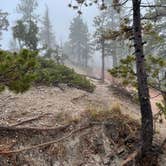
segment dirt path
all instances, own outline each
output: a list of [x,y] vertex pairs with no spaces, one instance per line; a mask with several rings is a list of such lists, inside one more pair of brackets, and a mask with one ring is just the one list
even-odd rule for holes
[[63,91],[58,88],[54,87],[40,87],[31,89],[27,92],[23,94],[14,94],[8,91],[3,92],[0,96],[0,114],[1,112],[0,123],[2,125],[9,125],[21,121],[25,119],[30,118],[44,114],[48,113],[44,120],[44,118],[37,122],[37,124],[31,124],[34,125],[46,125],[48,126],[55,125],[53,118],[52,121],[47,121],[48,117],[53,117],[52,115],[64,113],[68,114],[72,116],[76,116],[86,109],[93,107],[103,109],[109,109],[114,103],[118,103],[121,105],[122,109],[129,113],[134,112],[138,114],[139,110],[138,106],[132,104],[132,102],[118,98],[110,91],[108,89],[109,84],[102,84],[95,80],[92,81],[96,84],[96,89],[94,93],[88,93],[84,91],[72,88],[65,87],[65,90]]
[[[66,114],[66,116],[70,116],[71,118],[75,118],[79,116],[81,112],[92,107],[98,109],[110,109],[112,105],[119,103],[121,107],[122,112],[129,115],[133,118],[140,119],[139,106],[128,99],[123,97],[119,97],[108,89],[109,83],[103,84],[96,80],[91,80],[96,86],[94,93],[88,93],[84,91],[73,88],[64,87],[64,91],[63,91],[56,87],[40,87],[31,89],[27,92],[23,94],[14,94],[8,91],[3,92],[0,96],[0,115],[1,113],[0,121],[0,125],[11,125],[22,121],[28,119],[41,115],[46,114],[43,118],[33,121],[35,122],[27,123],[23,124],[23,126],[39,127],[51,127],[57,124],[61,114]],[[159,140],[161,135],[163,139],[166,137],[166,125],[162,124],[157,124],[157,130],[159,130],[161,134],[158,138]],[[163,166],[164,161],[165,163],[166,153],[165,152],[161,158],[161,162]]]

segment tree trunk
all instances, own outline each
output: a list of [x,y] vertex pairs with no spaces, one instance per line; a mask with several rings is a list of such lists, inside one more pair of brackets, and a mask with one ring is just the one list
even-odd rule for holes
[[105,46],[104,39],[102,39],[102,55],[101,59],[102,57],[102,61],[101,74],[101,80],[104,84],[105,74]]
[[137,76],[138,86],[138,92],[140,104],[141,112],[141,119],[142,123],[141,138],[142,139],[141,154],[142,156],[146,156],[147,152],[149,152],[150,151],[152,147],[153,133],[153,119],[152,112],[149,95],[149,91],[147,82],[147,78],[146,71],[144,63],[144,57],[142,39],[141,25],[140,6],[140,0],[132,0],[133,6],[133,27],[134,39],[134,43],[136,59]]
[[114,41],[113,46],[113,52],[112,56],[113,64],[113,68],[117,67],[118,62],[116,61],[118,61],[117,54],[117,41]]

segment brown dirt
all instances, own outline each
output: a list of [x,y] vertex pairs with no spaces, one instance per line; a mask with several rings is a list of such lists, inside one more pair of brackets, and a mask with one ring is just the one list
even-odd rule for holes
[[[29,91],[23,94],[14,94],[8,91],[7,90],[0,95],[0,111],[1,115],[0,120],[0,126],[9,126],[25,120],[45,114],[42,118],[20,125],[23,127],[53,127],[61,125],[68,123],[74,119],[79,119],[80,116],[85,110],[93,108],[102,110],[106,110],[110,109],[112,105],[119,103],[123,114],[128,114],[133,118],[139,120],[140,118],[139,110],[139,106],[132,101],[125,98],[118,97],[108,89],[109,83],[102,84],[100,81],[92,80],[92,81],[96,86],[96,90],[92,93],[88,93],[84,91],[72,88],[64,87],[64,91],[63,91],[56,87],[39,87],[30,89]],[[76,137],[68,144],[55,144],[51,146],[47,149],[48,153],[44,154],[48,156],[52,153],[58,153],[60,159],[53,165],[62,165],[58,161],[63,159],[63,155],[67,153],[72,154],[73,152],[72,164],[74,161],[74,156],[79,152],[72,149],[81,140]],[[5,149],[9,150],[13,147],[18,148],[24,147],[26,137],[19,136],[19,142],[17,142],[17,135],[12,139],[6,138],[1,134],[0,145],[0,151]],[[43,161],[43,153],[32,151],[32,153],[22,155],[22,157],[25,161],[30,160],[32,166],[45,166],[50,165]],[[33,144],[41,143],[41,139],[47,141],[57,138],[61,137],[63,133],[53,136],[48,135],[44,133],[44,136],[39,135],[33,136]],[[94,165],[96,161],[96,163],[100,163],[101,161],[98,156],[92,155],[89,166]],[[81,165],[81,161],[77,158],[77,163],[71,165],[74,166]],[[87,134],[86,130],[78,137],[85,137]],[[162,127],[162,134],[166,128],[160,125],[156,128],[161,129]],[[31,137],[27,136],[26,145],[28,145]],[[93,131],[94,135],[96,135],[98,130],[99,129],[94,128]],[[65,152],[65,146],[72,146],[67,149],[71,152]],[[35,153],[38,157],[38,159],[32,158]],[[8,142],[7,146],[3,147],[4,142]],[[35,160],[40,162],[37,165],[35,162]],[[64,165],[69,165],[65,160]],[[52,159],[48,157],[50,164]],[[84,153],[88,156],[89,151]],[[160,163],[163,163],[163,156]],[[17,156],[15,156],[14,160],[17,160]],[[29,165],[26,163],[23,165]],[[96,136],[97,140],[98,136]],[[88,141],[87,147],[89,143]],[[10,166],[10,164],[6,166]],[[97,164],[100,166],[101,164]],[[113,164],[117,166],[119,165]]]

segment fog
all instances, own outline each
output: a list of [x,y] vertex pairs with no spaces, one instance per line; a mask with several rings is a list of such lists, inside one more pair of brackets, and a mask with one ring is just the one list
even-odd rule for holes
[[[38,50],[40,55],[56,60],[60,58],[66,65],[70,64],[71,65],[85,71],[89,74],[89,71],[96,73],[102,73],[100,71],[109,69],[118,65],[121,59],[129,55],[133,54],[133,48],[131,42],[124,39],[119,40],[117,39],[102,39],[103,33],[111,31],[113,32],[120,31],[121,24],[126,18],[130,19],[132,15],[130,4],[130,0],[128,5],[122,8],[118,12],[112,5],[111,0],[105,0],[108,7],[106,10],[99,10],[99,5],[90,5],[87,7],[84,6],[79,9],[74,2],[76,1],[48,0],[2,0],[1,10],[8,13],[7,19],[9,23],[7,30],[2,32],[0,43],[1,45],[1,49],[13,51],[17,51],[23,48]],[[19,4],[23,3],[28,8],[27,2],[37,2],[38,4],[32,11],[32,20],[23,19],[23,15],[28,12],[23,10],[19,13],[18,8]],[[35,30],[30,26],[31,20],[35,29],[36,28],[36,32],[28,34],[25,39],[23,39],[26,31]],[[18,22],[20,19],[24,25],[20,29]],[[145,52],[148,52],[152,51],[149,44]],[[145,14],[146,10],[142,8],[141,14]],[[131,26],[130,20],[127,26]],[[81,11],[81,15],[77,14]],[[104,40],[104,44],[100,41]],[[15,27],[15,31],[12,29]]]
[[[56,39],[58,43],[66,41],[68,37],[69,31],[70,22],[72,21],[73,17],[77,16],[78,15],[77,12],[68,7],[69,0],[38,0],[38,5],[39,5],[36,11],[36,12],[39,16],[38,21],[39,19],[39,24],[44,14],[46,4],[47,5],[49,9],[50,16],[51,22],[53,26],[53,30],[55,33]],[[16,8],[19,2],[19,0],[1,0],[1,5],[0,9],[9,13],[9,15],[8,17],[10,25],[7,32],[4,31],[3,34],[1,42],[2,46],[2,48],[7,49],[9,48],[9,42],[11,38],[12,34],[11,28],[14,24],[16,20],[20,18],[20,15],[17,13]],[[93,22],[93,18],[98,14],[98,11],[96,7],[94,6],[89,9],[83,10],[84,14],[82,16],[84,20],[88,25],[88,27],[91,33],[93,30],[93,25],[92,27]]]

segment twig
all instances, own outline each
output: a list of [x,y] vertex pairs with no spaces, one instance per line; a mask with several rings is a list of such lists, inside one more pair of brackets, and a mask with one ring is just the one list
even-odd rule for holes
[[62,130],[70,126],[70,124],[65,125],[56,127],[45,128],[31,127],[21,127],[7,126],[0,126],[0,132],[4,132],[5,131],[9,132],[12,131],[16,132],[23,131],[29,132],[30,131],[42,131],[57,130]]
[[39,115],[39,116],[28,119],[25,120],[14,124],[10,125],[10,127],[18,126],[23,124],[29,122],[36,120],[38,120],[43,117],[49,114],[45,114],[43,115]]
[[114,122],[109,122],[105,121],[101,122],[93,121],[89,123],[92,125],[112,125],[113,123]]
[[161,93],[160,93],[156,95],[149,98],[152,99],[162,95]]
[[163,149],[166,143],[166,137],[160,146],[160,149]]
[[40,144],[25,148],[11,151],[1,152],[0,151],[0,155],[6,155],[10,154],[19,153],[21,152],[30,150],[38,148],[45,146],[46,146],[60,142],[70,137],[78,132],[86,129],[92,127],[89,125],[84,127],[83,127],[75,130],[71,132],[67,135],[61,138],[51,141]]
[[135,159],[139,152],[137,149],[136,151],[135,151],[127,157],[127,159],[122,162],[120,166],[127,166],[127,164],[131,161]]
[[83,98],[87,96],[87,94],[83,94],[83,95],[76,97],[72,99],[71,100],[72,103],[74,103],[74,102]]

